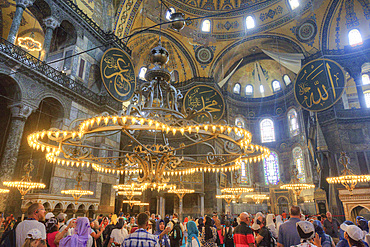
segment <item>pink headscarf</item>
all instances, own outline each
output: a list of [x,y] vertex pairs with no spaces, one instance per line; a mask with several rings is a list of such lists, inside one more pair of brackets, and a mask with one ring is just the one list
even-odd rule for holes
[[91,234],[91,230],[90,225],[88,218],[84,217],[82,217],[77,219],[76,226],[74,229],[74,233],[72,236],[68,236],[62,239],[60,242],[59,246],[62,247],[86,247],[89,236]]

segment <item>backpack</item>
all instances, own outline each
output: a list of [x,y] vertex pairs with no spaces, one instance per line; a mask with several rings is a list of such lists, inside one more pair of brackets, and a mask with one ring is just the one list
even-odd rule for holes
[[173,228],[169,234],[170,238],[170,242],[171,241],[179,242],[182,238],[182,230],[180,224],[180,222],[176,222],[176,224],[174,221],[170,221],[173,223]]
[[0,241],[0,247],[16,247],[16,239],[15,226],[14,228],[3,233],[3,234]]
[[225,230],[225,235],[224,242],[226,246],[226,243],[232,245],[234,244],[233,238],[232,229],[230,226],[227,232]]

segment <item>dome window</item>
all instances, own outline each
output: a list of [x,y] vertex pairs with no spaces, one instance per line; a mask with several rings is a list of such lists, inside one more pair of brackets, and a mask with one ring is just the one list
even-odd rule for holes
[[147,69],[146,67],[141,67],[139,73],[139,79],[143,80],[147,80],[145,78],[145,76]]
[[364,96],[367,109],[368,108],[370,108],[370,91],[368,91],[364,93]]
[[201,30],[204,32],[210,32],[211,30],[211,24],[210,20],[207,19],[202,22]]
[[246,21],[246,27],[247,29],[251,29],[255,27],[255,21],[253,17],[251,16],[247,16]]
[[263,119],[260,123],[260,124],[261,142],[264,143],[270,142],[274,142],[275,140],[274,124],[272,120],[270,119]]
[[363,42],[361,34],[359,30],[357,29],[352,29],[348,34],[349,41],[349,45],[354,46],[361,45]]
[[291,82],[291,81],[290,77],[286,74],[283,76],[283,80],[286,86],[290,84]]
[[171,14],[172,14],[176,12],[174,8],[172,7],[171,7],[167,10],[166,15],[166,19],[169,21],[171,21]]
[[260,85],[260,93],[263,94],[264,94],[264,86],[262,85]]
[[236,94],[240,94],[241,87],[239,83],[237,83],[234,85],[233,92]]
[[278,80],[274,80],[272,83],[272,87],[274,92],[276,92],[280,90],[281,90],[281,86],[279,81]]
[[363,85],[369,85],[370,83],[370,79],[368,74],[363,74],[362,77],[362,81]]
[[253,86],[251,85],[247,85],[245,89],[245,91],[246,95],[253,95]]
[[293,10],[299,7],[299,0],[289,0],[289,4],[292,10]]

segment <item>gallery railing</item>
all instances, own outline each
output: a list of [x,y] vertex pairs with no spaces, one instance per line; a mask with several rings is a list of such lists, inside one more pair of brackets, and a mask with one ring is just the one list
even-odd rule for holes
[[0,52],[5,54],[10,57],[34,71],[36,71],[53,81],[57,84],[66,88],[70,90],[76,94],[88,100],[93,102],[99,106],[106,105],[114,109],[120,109],[120,104],[109,97],[103,95],[99,95],[89,89],[80,82],[78,82],[70,78],[65,74],[55,69],[44,62],[38,59],[27,52],[4,39],[0,37]]

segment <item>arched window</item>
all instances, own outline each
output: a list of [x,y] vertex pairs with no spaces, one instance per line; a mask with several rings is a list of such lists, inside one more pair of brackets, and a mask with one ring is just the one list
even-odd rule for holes
[[255,21],[253,17],[251,16],[247,16],[246,19],[246,27],[247,29],[251,29],[255,27]]
[[279,170],[279,165],[278,156],[276,152],[271,151],[269,157],[263,159],[264,170],[265,180],[265,184],[267,185],[271,184],[276,185],[279,181],[280,177]]
[[289,126],[290,134],[291,136],[295,136],[299,134],[299,126],[297,113],[295,109],[290,109],[292,110],[289,110],[287,115],[288,117]]
[[367,85],[370,84],[370,79],[368,74],[363,74],[362,77],[362,81],[363,85]]
[[299,7],[299,0],[289,0],[289,4],[292,10],[297,9],[295,8]]
[[261,141],[263,143],[270,142],[274,142],[275,140],[274,124],[272,120],[270,119],[263,119],[260,123]]
[[173,83],[179,82],[179,72],[177,70],[173,70],[170,75],[170,81]]
[[272,87],[274,92],[276,92],[280,90],[281,88],[280,82],[278,80],[274,80],[272,83]]
[[305,182],[306,180],[305,168],[303,154],[301,147],[295,147],[293,150],[293,158],[294,164],[296,168],[298,171],[298,177],[300,181],[301,182]]
[[349,43],[352,47],[353,46],[359,45],[363,43],[362,37],[360,31],[357,29],[353,29],[348,33]]
[[211,24],[210,20],[207,19],[202,22],[201,30],[204,32],[210,32],[211,30]]
[[260,93],[263,94],[264,94],[264,86],[262,85],[260,85]]
[[235,126],[240,128],[244,128],[245,127],[244,120],[242,118],[238,117],[235,119]]
[[249,163],[244,161],[245,160],[242,160],[241,165],[241,170],[240,183],[243,185],[251,185],[250,176]]
[[139,79],[146,80],[145,77],[145,76],[147,69],[146,67],[141,67],[139,73]]
[[168,11],[167,9],[166,15],[166,19],[169,21],[171,21],[171,14],[176,12],[174,8],[172,7],[170,7]]
[[235,94],[240,94],[241,89],[241,85],[238,83],[237,82],[234,86],[233,91]]
[[366,91],[365,93],[364,91],[364,96],[367,109],[368,108],[370,108],[370,91]]
[[253,86],[251,85],[247,85],[245,89],[245,91],[246,95],[253,95]]
[[285,84],[286,85],[288,85],[292,82],[291,81],[290,77],[286,74],[283,76],[283,80]]

